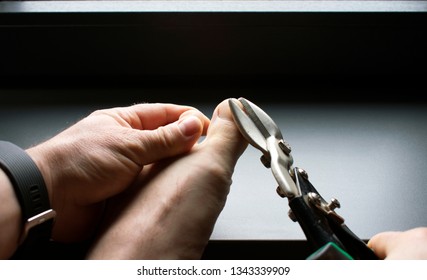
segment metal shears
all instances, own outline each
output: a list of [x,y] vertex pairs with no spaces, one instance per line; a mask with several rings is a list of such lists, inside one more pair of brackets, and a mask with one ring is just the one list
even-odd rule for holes
[[337,199],[332,199],[329,203],[325,200],[309,181],[307,172],[301,168],[293,167],[293,158],[291,154],[291,147],[283,137],[279,128],[269,115],[260,108],[245,98],[229,98],[229,105],[235,122],[241,133],[250,144],[262,152],[261,161],[265,167],[270,168],[278,185],[276,191],[282,197],[288,199],[289,210],[288,215],[294,222],[298,222],[306,237],[311,253],[306,259],[357,259],[374,260],[378,258],[365,242],[353,233],[346,225],[343,218],[334,211],[341,206]]

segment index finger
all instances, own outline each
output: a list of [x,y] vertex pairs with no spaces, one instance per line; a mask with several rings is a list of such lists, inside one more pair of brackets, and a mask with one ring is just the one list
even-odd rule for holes
[[195,115],[201,119],[204,127],[208,126],[210,121],[202,112],[195,108],[190,106],[173,104],[171,103],[138,103],[140,104],[135,104],[128,107],[118,107],[99,111],[103,113],[111,113],[112,118],[118,116],[133,128],[140,129],[152,130],[157,128],[174,122],[180,119],[180,118],[184,113],[188,112]]

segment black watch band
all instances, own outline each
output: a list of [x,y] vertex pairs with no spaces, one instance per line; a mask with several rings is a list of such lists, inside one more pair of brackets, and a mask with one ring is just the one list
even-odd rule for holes
[[42,241],[50,240],[53,223],[57,212],[51,209],[48,194],[42,174],[33,160],[23,149],[12,143],[4,141],[0,141],[0,168],[5,172],[12,184],[22,211],[23,225],[23,229],[19,243],[27,242]]

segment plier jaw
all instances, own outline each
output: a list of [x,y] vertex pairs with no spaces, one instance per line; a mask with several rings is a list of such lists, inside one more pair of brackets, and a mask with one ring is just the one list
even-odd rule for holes
[[235,122],[241,133],[250,144],[262,152],[261,160],[265,167],[271,168],[274,177],[279,185],[277,191],[280,196],[288,198],[290,210],[289,217],[300,225],[310,246],[316,252],[309,256],[309,259],[378,259],[371,249],[367,247],[365,242],[357,237],[344,223],[344,219],[333,210],[341,206],[335,198],[328,204],[310,182],[306,171],[300,168],[294,168],[290,145],[284,140],[281,131],[271,117],[260,108],[251,102],[243,98],[229,98],[229,105]]
[[282,196],[289,198],[301,195],[300,189],[298,189],[292,176],[293,168],[292,170],[293,159],[290,146],[283,138],[281,131],[273,120],[260,108],[251,102],[243,98],[236,99],[232,97],[228,102],[236,124],[244,137],[251,145],[260,150],[263,154],[260,161],[268,168],[270,168],[278,184],[278,193]]

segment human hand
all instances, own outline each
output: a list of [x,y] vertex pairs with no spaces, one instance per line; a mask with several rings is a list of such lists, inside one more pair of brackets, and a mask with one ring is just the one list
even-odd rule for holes
[[401,260],[408,259],[427,259],[427,227],[420,227],[401,232],[393,231],[384,232],[376,234],[369,240],[368,245],[376,254],[379,258],[388,260],[397,259]]
[[99,259],[199,259],[210,237],[217,219],[225,204],[231,183],[233,171],[238,159],[247,147],[247,143],[241,135],[233,120],[227,99],[217,106],[214,113],[205,140],[193,146],[189,153],[159,162],[153,164],[143,170],[138,180],[132,187],[109,201],[106,213],[106,220],[98,238],[89,252],[88,258]]
[[67,129],[45,142],[27,150],[41,171],[46,182],[52,208],[58,212],[52,234],[54,240],[63,242],[80,241],[89,237],[93,232],[104,209],[104,200],[126,189],[138,176],[144,166],[159,160],[187,152],[197,142],[201,135],[206,133],[209,121],[201,112],[191,107],[171,104],[138,104],[132,106],[99,110],[94,112]]

